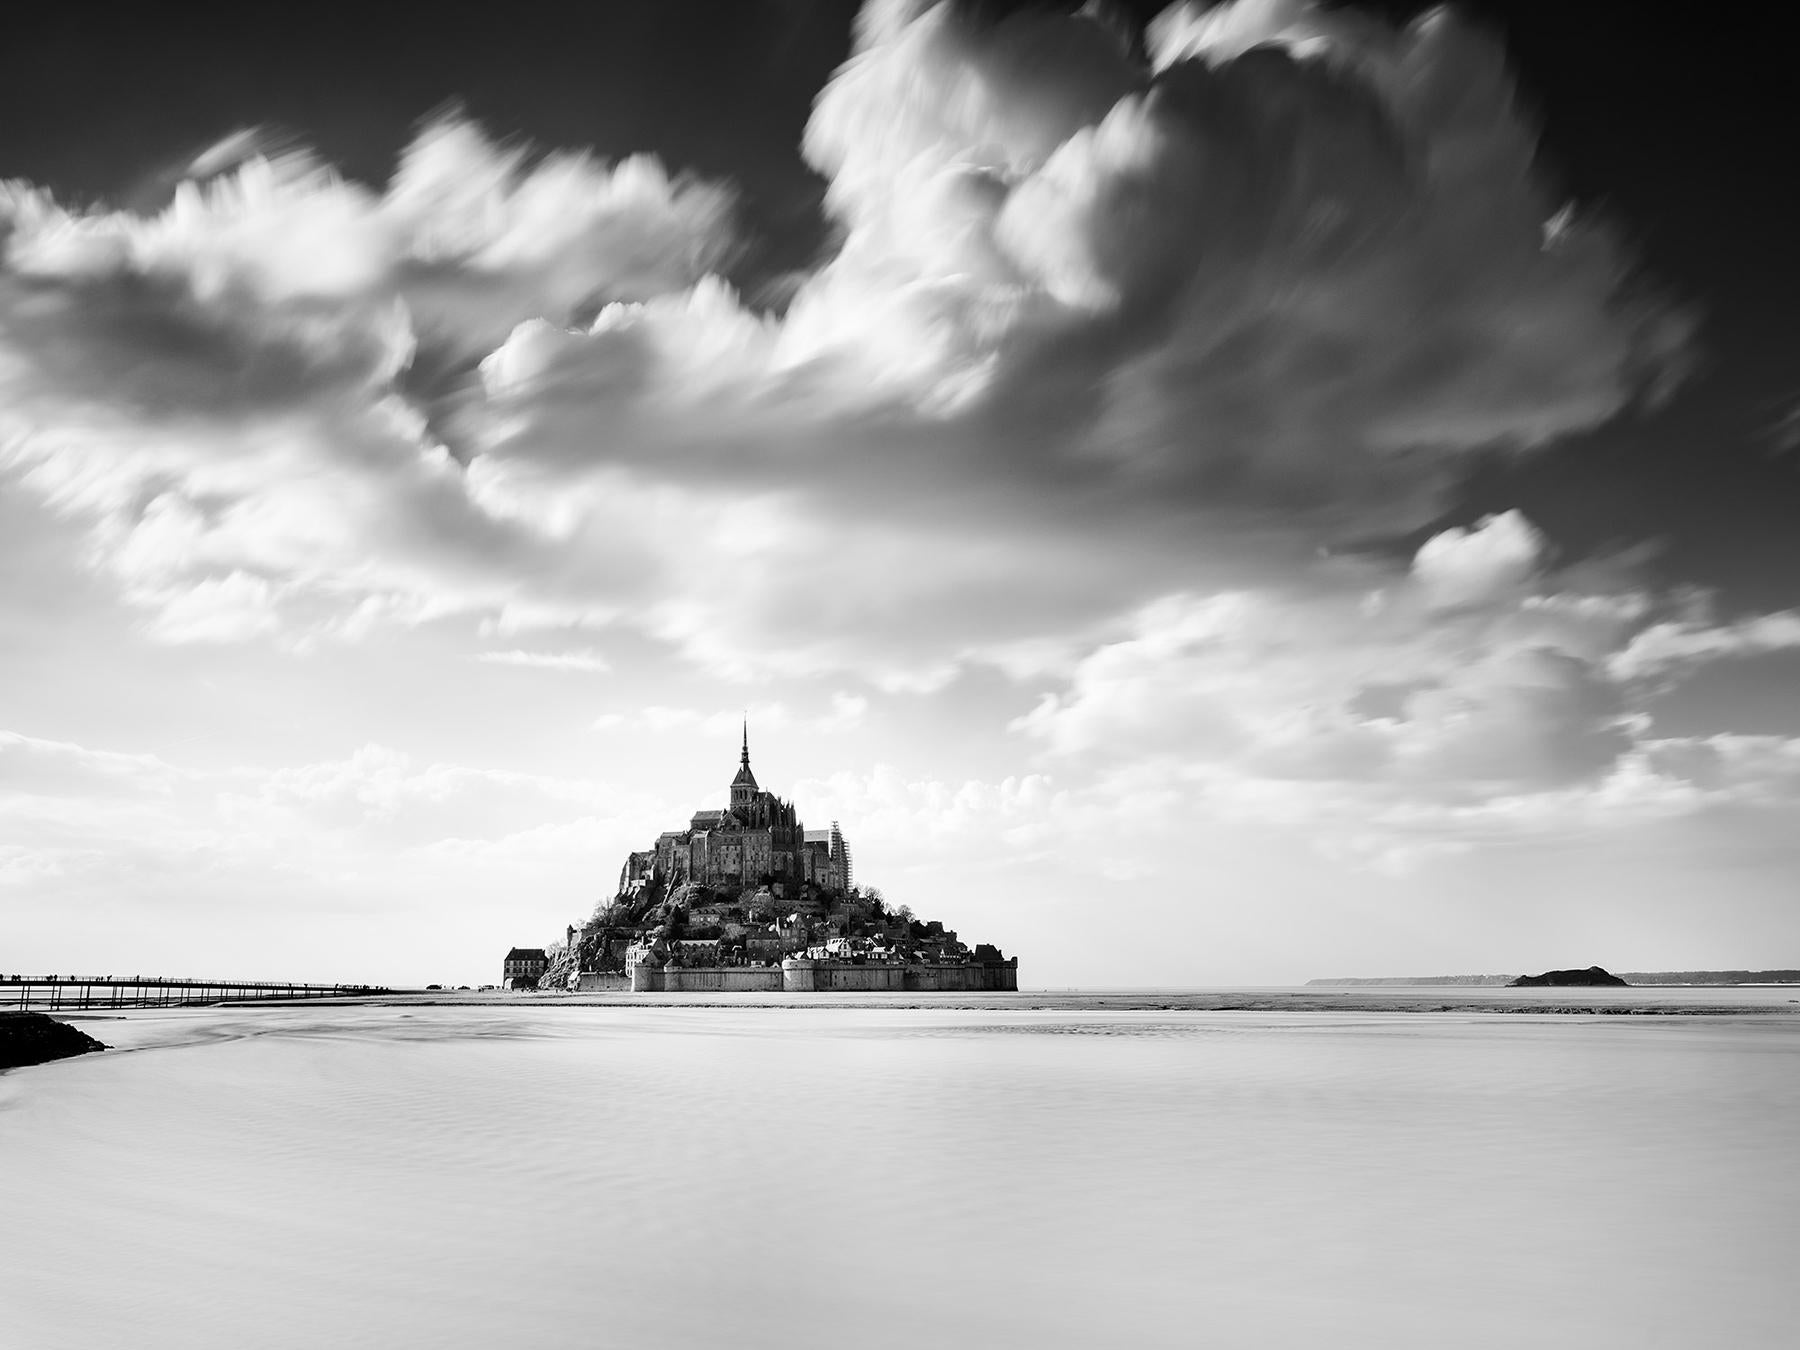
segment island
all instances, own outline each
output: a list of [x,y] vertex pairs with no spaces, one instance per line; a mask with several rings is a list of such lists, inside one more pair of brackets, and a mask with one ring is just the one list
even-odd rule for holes
[[1507,987],[1630,987],[1626,981],[1596,965],[1583,969],[1550,970],[1539,975],[1523,975],[1512,980]]
[[39,1064],[106,1049],[105,1045],[73,1026],[42,1013],[29,1011],[0,1011],[0,1070]]
[[542,972],[527,976],[515,962],[522,949],[513,949],[504,968],[513,987],[591,991],[673,992],[1016,991],[1018,962],[990,943],[967,944],[940,922],[918,919],[907,905],[891,906],[878,888],[857,884],[848,842],[836,821],[824,830],[807,830],[794,804],[760,787],[751,767],[746,724],[738,767],[723,807],[698,810],[683,829],[664,831],[649,848],[627,856],[615,889],[580,927],[568,925],[564,942],[545,950]]

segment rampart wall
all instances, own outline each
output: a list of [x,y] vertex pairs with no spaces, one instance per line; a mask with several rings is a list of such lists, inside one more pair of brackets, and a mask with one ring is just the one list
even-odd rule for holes
[[[965,992],[1014,991],[1017,987],[1016,959],[1001,965],[860,963],[789,958],[779,966],[681,967],[644,962],[629,964],[625,984],[600,986],[596,988],[628,988],[633,992]],[[589,979],[619,979],[615,977],[582,976],[581,988],[586,991]]]
[[962,992],[1011,991],[1017,988],[1016,960],[1000,965],[916,963],[880,963],[858,964],[845,961],[824,961],[790,957],[783,962],[784,988],[786,992],[904,992]]
[[775,966],[715,966],[693,967],[660,966],[652,962],[628,964],[629,989],[633,992],[781,992],[784,987],[782,968]]

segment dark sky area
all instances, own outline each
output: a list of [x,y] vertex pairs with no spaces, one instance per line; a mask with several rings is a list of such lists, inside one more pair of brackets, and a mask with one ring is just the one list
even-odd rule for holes
[[[756,247],[745,265],[765,274],[804,264],[830,245],[818,213],[819,182],[799,160],[798,141],[814,95],[846,53],[856,4],[840,0],[743,0],[739,3],[545,4],[533,1],[496,8],[192,5],[177,7],[37,6],[12,16],[0,57],[0,175],[36,181],[72,198],[154,203],[170,170],[235,127],[265,123],[309,142],[354,177],[382,182],[418,118],[454,100],[496,133],[615,154],[650,149],[672,165],[737,182]],[[1800,403],[1800,371],[1789,319],[1800,307],[1800,271],[1791,257],[1792,118],[1778,44],[1743,23],[1665,20],[1654,8],[1613,0],[1572,4],[1485,0],[1462,7],[1503,30],[1523,94],[1542,120],[1547,165],[1578,199],[1607,213],[1640,253],[1648,280],[1695,308],[1701,323],[1695,374],[1665,407],[1629,413],[1545,456],[1497,456],[1472,471],[1458,518],[1518,505],[1570,555],[1658,540],[1662,577],[1721,587],[1725,613],[1800,603],[1800,450],[1783,445],[1778,428]],[[1139,20],[1162,7],[1154,2],[1120,7]],[[1421,6],[1380,6],[1400,18]]]

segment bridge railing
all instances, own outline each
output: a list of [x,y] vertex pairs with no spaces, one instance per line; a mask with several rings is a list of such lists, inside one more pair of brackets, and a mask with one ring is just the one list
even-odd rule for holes
[[271,981],[240,981],[182,977],[49,975],[14,975],[0,976],[0,1008],[35,1010],[169,1006],[265,1001],[286,1001],[390,993],[382,986]]

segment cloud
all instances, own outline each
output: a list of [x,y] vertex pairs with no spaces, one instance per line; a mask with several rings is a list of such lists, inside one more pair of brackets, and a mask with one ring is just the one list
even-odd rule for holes
[[501,145],[464,120],[427,126],[381,191],[344,180],[306,152],[233,140],[156,214],[67,207],[22,184],[0,196],[0,463],[14,483],[89,527],[92,556],[162,641],[352,641],[375,625],[465,616],[496,630],[629,624],[723,674],[855,672],[888,688],[939,686],[968,662],[1063,670],[1156,597],[1307,585],[1317,550],[1421,526],[1438,512],[1468,450],[1538,447],[1660,393],[1683,369],[1686,317],[1647,298],[1609,227],[1548,194],[1496,39],[1441,11],[1402,28],[1301,6],[1244,2],[1202,14],[1174,11],[1152,28],[1146,64],[1095,20],[1033,13],[987,24],[946,6],[871,4],[851,57],[820,95],[803,141],[843,244],[774,315],[750,310],[716,274],[735,250],[732,192],[653,163]]
[[[1406,573],[1369,563],[1323,568],[1298,588],[1164,597],[1137,612],[1126,635],[1099,646],[1078,663],[1066,690],[1048,694],[1014,725],[1060,756],[1090,756],[1112,761],[1174,753],[1192,761],[1235,764],[1262,777],[1410,781],[1424,790],[1445,784],[1549,782],[1605,763],[1618,748],[1611,726],[1625,709],[1598,662],[1637,618],[1639,606],[1613,597],[1517,593],[1485,585],[1495,572],[1454,556],[1458,548],[1486,549],[1454,532],[1427,540]],[[1459,584],[1457,610],[1443,610],[1445,569]],[[1484,582],[1479,592],[1461,583],[1472,576]]]
[[23,963],[67,968],[71,924],[83,934],[81,966],[227,973],[423,982],[440,976],[430,966],[484,967],[512,942],[547,940],[610,891],[619,859],[689,808],[634,787],[425,759],[373,744],[342,758],[268,767],[202,768],[0,731],[0,918]]
[[560,652],[531,651],[514,649],[480,652],[476,658],[483,663],[505,665],[527,668],[580,673],[606,673],[612,666],[602,654],[591,650]]
[[561,319],[612,300],[640,298],[688,286],[727,259],[735,248],[732,193],[719,185],[671,176],[654,159],[638,156],[609,165],[583,153],[536,154],[523,145],[501,146],[464,118],[441,118],[426,125],[402,155],[393,178],[381,194],[341,178],[304,148],[280,147],[253,131],[237,132],[195,159],[167,206],[153,214],[71,210],[23,184],[10,186],[4,210],[8,269],[16,276],[89,305],[135,285],[151,287],[171,312],[185,299],[196,317],[218,318],[220,309],[254,310],[256,319],[299,318],[303,307],[344,318],[402,301],[423,337],[484,354],[518,322],[539,317]]
[[794,796],[811,818],[841,820],[854,848],[910,866],[940,864],[947,860],[963,862],[986,853],[985,866],[1003,866],[1023,859],[1065,854],[1059,846],[1072,823],[1074,802],[1045,774],[1012,775],[996,781],[972,779],[956,783],[933,778],[910,778],[885,763],[864,773],[842,772],[797,783]]
[[1686,783],[1715,801],[1728,800],[1745,804],[1789,807],[1800,794],[1800,738],[1765,735],[1719,734],[1707,736],[1659,739],[1646,744],[1646,766],[1667,781]]
[[288,837],[328,831],[410,847],[446,837],[491,839],[551,821],[592,814],[611,814],[622,819],[642,816],[650,797],[601,782],[439,762],[418,765],[408,753],[371,743],[344,759],[313,762],[239,777],[248,781],[220,796],[219,810],[235,829]]
[[1635,680],[1682,673],[1706,663],[1800,648],[1800,611],[1791,610],[1747,617],[1722,626],[1681,618],[1653,624],[1636,635],[1629,646],[1609,659],[1609,671],[1616,679]]
[[71,795],[166,794],[181,779],[181,772],[155,756],[92,750],[70,742],[47,740],[0,729],[0,790],[45,795]]
[[[639,514],[663,522],[684,506],[695,520],[670,575],[731,573],[739,583],[727,607],[692,585],[650,612],[656,632],[716,665],[931,671],[1096,626],[1158,593],[1290,570],[1319,546],[1421,523],[1441,504],[1461,449],[1540,443],[1608,416],[1675,360],[1681,316],[1621,301],[1626,258],[1602,225],[1563,211],[1533,183],[1530,130],[1513,116],[1503,64],[1490,38],[1438,21],[1403,31],[1348,27],[1289,52],[1135,67],[1097,23],[1032,15],[985,27],[942,7],[876,6],[864,17],[858,51],[820,97],[805,143],[845,237],[840,254],[801,286],[780,323],[752,316],[718,287],[606,312],[585,334],[526,327],[487,364],[489,406],[507,425],[486,447],[523,517],[569,510],[566,477],[600,418],[611,428],[608,499],[661,485]],[[783,603],[823,569],[851,605]]]
[[0,884],[31,886],[52,880],[87,879],[124,867],[146,847],[173,857],[204,846],[216,832],[188,812],[202,790],[202,776],[153,755],[124,753],[0,730]]
[[735,735],[744,724],[761,731],[795,732],[830,735],[850,730],[862,724],[870,705],[864,696],[839,691],[832,694],[829,710],[810,715],[799,713],[780,701],[757,703],[743,709],[706,712],[693,708],[651,704],[629,713],[613,712],[601,714],[591,723],[594,730],[608,732],[621,729],[644,730],[660,734],[676,730],[695,730],[714,740]]
[[1517,510],[1486,518],[1470,529],[1453,528],[1435,535],[1418,550],[1413,561],[1413,575],[1433,608],[1455,608],[1486,603],[1518,590],[1533,577],[1544,551],[1544,539]]
[[158,214],[70,210],[23,184],[0,190],[0,385],[8,396],[0,424],[0,463],[60,512],[91,522],[94,558],[151,617],[149,631],[167,641],[242,639],[272,633],[353,636],[375,620],[418,622],[449,612],[496,611],[557,562],[526,532],[491,518],[473,501],[458,463],[431,430],[435,397],[524,318],[565,318],[608,301],[692,283],[732,250],[729,192],[670,176],[648,160],[604,165],[587,156],[499,148],[468,122],[440,121],[420,133],[382,196],[337,177],[303,151],[225,156],[226,172],[182,186]]
[[1625,800],[1607,786],[1642,759],[1650,722],[1609,668],[1661,603],[1639,590],[1586,590],[1580,568],[1562,574],[1540,567],[1540,536],[1524,517],[1512,514],[1427,538],[1408,565],[1336,559],[1300,585],[1205,596],[1171,594],[1138,611],[1126,633],[1082,657],[1065,687],[1048,693],[1012,726],[1038,743],[1051,762],[1117,782],[1121,774],[1197,818],[1256,822],[1306,830],[1316,846],[1332,856],[1400,869],[1489,841],[1516,803],[1564,800],[1572,792],[1594,803]]
[[[675,808],[651,793],[593,781],[442,762],[418,763],[403,751],[372,743],[346,757],[268,769],[248,766],[202,771],[169,763],[154,756],[125,754],[0,731],[0,875],[22,884],[42,875],[127,876],[274,874],[315,887],[404,865],[407,856],[483,855],[496,868],[508,857],[520,862],[518,837],[536,831],[568,842],[611,840],[613,845],[579,859],[566,849],[538,867],[579,865],[609,876],[614,853],[660,827]],[[419,881],[402,879],[401,890],[416,895]]]
[[139,598],[154,598],[158,611],[149,631],[163,641],[178,643],[201,642],[238,642],[273,631],[279,627],[274,608],[274,591],[266,579],[235,569],[221,577],[207,577],[187,588],[173,587],[165,595],[153,596],[147,589],[138,591]]
[[13,887],[26,888],[56,881],[67,875],[71,862],[83,859],[91,861],[94,855],[71,855],[69,851],[0,844],[0,888]]

